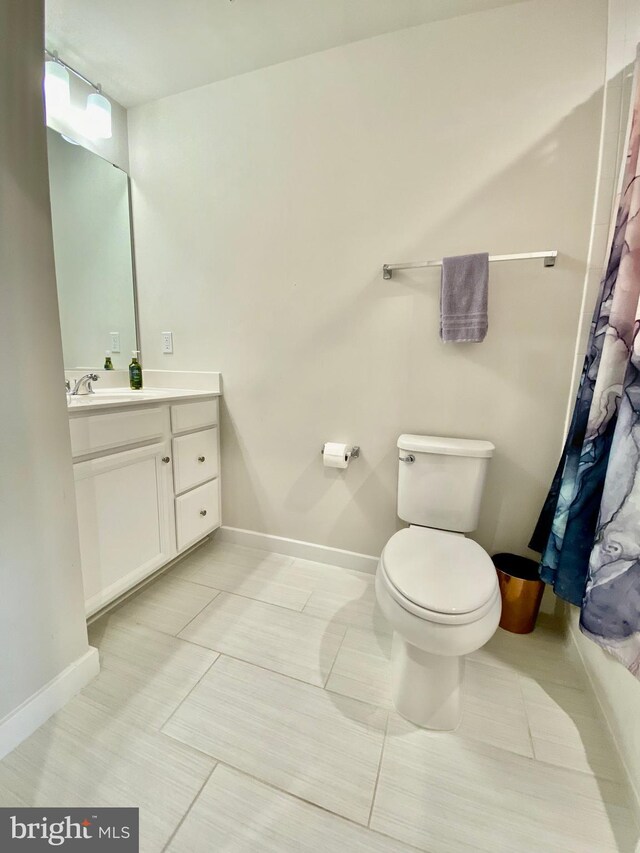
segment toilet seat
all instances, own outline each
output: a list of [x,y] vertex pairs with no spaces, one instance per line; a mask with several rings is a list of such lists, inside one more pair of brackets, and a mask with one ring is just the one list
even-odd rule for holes
[[496,572],[489,555],[473,540],[448,532],[428,528],[410,527],[397,532],[387,543],[380,559],[380,569],[389,593],[403,609],[428,621],[450,624],[464,624],[478,620],[493,607],[499,590]]

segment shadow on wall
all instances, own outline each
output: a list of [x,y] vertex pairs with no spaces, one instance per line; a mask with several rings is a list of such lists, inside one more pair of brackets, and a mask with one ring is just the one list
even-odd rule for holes
[[[589,238],[588,228],[576,235],[569,226],[578,210],[592,209],[599,140],[594,132],[601,109],[602,90],[598,90],[509,166],[447,213],[418,241],[388,248],[389,234],[379,234],[380,255],[373,270],[370,248],[355,242],[349,260],[350,269],[337,273],[335,303],[318,312],[302,337],[295,326],[291,294],[279,292],[262,318],[265,339],[251,342],[253,348],[276,346],[278,372],[269,360],[259,364],[237,407],[234,374],[225,373],[226,398],[223,417],[225,477],[225,524],[376,554],[399,525],[396,515],[396,440],[400,431],[491,439],[498,447],[490,469],[477,540],[488,550],[528,554],[526,545],[560,453]],[[482,345],[445,346],[439,340],[439,269],[395,273],[393,281],[382,281],[381,263],[487,250],[496,253],[522,252],[558,248],[560,255],[556,268],[544,269],[540,260],[491,265],[489,336]],[[362,458],[345,472],[325,472],[318,450],[324,440],[350,440],[362,445]],[[385,197],[379,203],[391,206],[391,216],[402,221],[401,187],[397,199]],[[345,358],[341,377],[327,368],[339,355]],[[287,427],[282,431],[282,398],[286,399]],[[340,288],[343,275],[362,284]],[[260,434],[250,422],[260,410]],[[491,210],[490,221],[483,221],[478,211]],[[273,484],[274,471],[282,483],[278,491]]]

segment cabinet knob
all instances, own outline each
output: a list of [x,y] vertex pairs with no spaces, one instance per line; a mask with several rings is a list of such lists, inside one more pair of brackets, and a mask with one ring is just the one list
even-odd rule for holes
[[170,461],[170,457],[168,456],[164,456],[161,461],[164,463],[169,463]]
[[201,464],[202,463],[205,461],[205,456],[198,456],[198,460]]
[[200,515],[204,517],[205,516],[207,515],[207,511],[206,509],[202,509],[201,511],[200,509]]

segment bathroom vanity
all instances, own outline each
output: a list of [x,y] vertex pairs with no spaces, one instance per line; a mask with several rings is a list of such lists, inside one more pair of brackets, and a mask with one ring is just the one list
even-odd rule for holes
[[115,388],[69,399],[69,414],[86,612],[90,616],[117,598],[220,526],[220,502],[218,396],[209,392],[155,389],[136,391]]
[[[128,368],[131,352],[140,350],[130,209],[130,183],[127,174],[109,162],[48,129],[49,177],[56,271],[65,372],[73,391],[67,395],[86,613],[91,616],[173,560],[220,525],[220,495],[218,417],[219,374],[195,373],[195,390],[187,390],[189,377],[179,371],[145,371],[144,390],[130,390]],[[166,380],[174,389],[155,387],[152,374],[172,374]],[[89,385],[94,375],[101,381],[94,393]]]

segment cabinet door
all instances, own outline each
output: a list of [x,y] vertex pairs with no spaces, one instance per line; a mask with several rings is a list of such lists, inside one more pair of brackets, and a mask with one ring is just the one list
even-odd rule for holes
[[78,519],[86,611],[90,615],[142,580],[173,557],[176,553],[175,544],[171,467],[169,461],[169,442],[164,442],[80,463],[74,464]]

